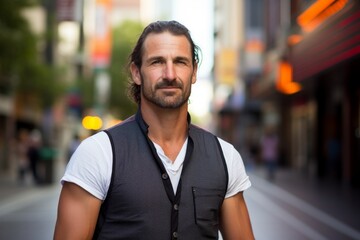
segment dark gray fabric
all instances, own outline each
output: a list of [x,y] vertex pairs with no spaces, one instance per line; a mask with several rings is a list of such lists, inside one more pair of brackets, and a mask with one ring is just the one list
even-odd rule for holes
[[173,193],[171,183],[153,145],[147,136],[147,125],[143,120],[139,111],[136,115],[116,126],[106,131],[112,144],[113,152],[113,172],[108,194],[101,208],[95,234],[94,239],[175,239],[218,239],[219,210],[225,195],[227,187],[228,175],[223,153],[216,137],[205,131],[190,124],[187,151],[177,193]]

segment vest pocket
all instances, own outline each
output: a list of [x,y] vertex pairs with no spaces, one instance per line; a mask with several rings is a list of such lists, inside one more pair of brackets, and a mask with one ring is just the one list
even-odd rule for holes
[[196,187],[192,187],[193,198],[194,204],[195,223],[200,229],[203,236],[212,238],[217,239],[218,235],[219,221],[219,213],[220,207],[223,201],[223,190],[217,189],[208,189]]

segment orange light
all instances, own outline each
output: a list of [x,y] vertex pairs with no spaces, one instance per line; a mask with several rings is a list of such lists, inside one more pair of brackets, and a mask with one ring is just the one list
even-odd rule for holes
[[280,62],[279,65],[278,80],[277,78],[276,86],[277,90],[285,94],[293,94],[301,90],[301,86],[299,83],[293,82],[292,75],[292,67],[289,63],[285,62]]
[[319,0],[314,3],[301,14],[297,19],[298,24],[301,26],[303,26],[309,23],[315,18],[324,10],[336,0]]
[[291,34],[288,38],[288,44],[291,45],[295,45],[300,42],[303,38],[302,36],[297,34],[293,34],[292,36]]
[[253,40],[249,40],[246,44],[245,47],[246,51],[253,52],[259,52],[263,51],[264,47],[262,42],[260,40],[256,39],[251,39]]
[[317,27],[327,19],[339,11],[345,6],[348,1],[348,0],[319,0],[313,4],[307,9],[297,18],[297,22],[305,32],[309,32],[313,30]]

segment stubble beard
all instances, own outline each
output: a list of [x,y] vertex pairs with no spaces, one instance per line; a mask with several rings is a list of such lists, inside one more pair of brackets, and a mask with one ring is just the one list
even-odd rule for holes
[[[192,89],[184,89],[184,86],[181,81],[175,80],[170,81],[166,80],[159,82],[152,88],[146,88],[142,76],[141,77],[141,83],[142,81],[141,88],[142,96],[148,101],[162,108],[175,109],[180,107],[187,103]],[[175,93],[160,93],[162,86],[172,86],[177,87],[181,90],[181,94]]]

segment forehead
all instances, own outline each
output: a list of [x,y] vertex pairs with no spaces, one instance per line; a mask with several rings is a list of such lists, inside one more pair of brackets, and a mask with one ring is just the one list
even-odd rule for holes
[[163,55],[174,54],[184,56],[191,58],[192,55],[190,42],[188,40],[184,35],[174,35],[168,32],[164,32],[160,33],[152,33],[147,36],[144,42],[143,49],[143,57],[147,57],[155,55]]

